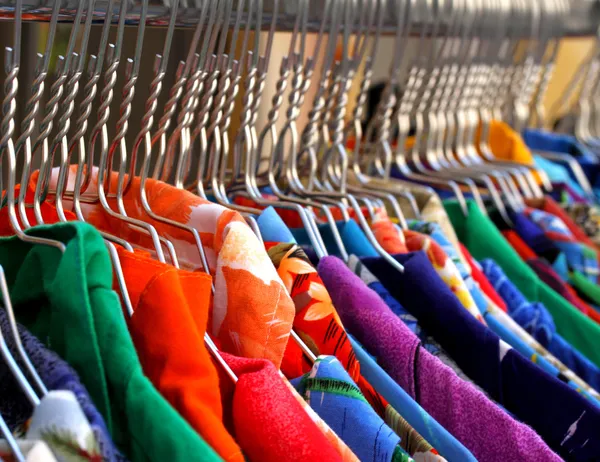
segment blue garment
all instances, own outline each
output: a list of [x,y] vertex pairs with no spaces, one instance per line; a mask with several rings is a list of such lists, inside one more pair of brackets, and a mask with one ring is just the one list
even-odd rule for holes
[[522,421],[534,428],[549,446],[564,458],[571,460],[596,460],[600,458],[600,440],[597,436],[600,425],[600,409],[558,379],[546,373],[511,348],[494,333],[468,313],[431,267],[424,253],[412,253],[394,256],[405,268],[404,274],[394,271],[386,261],[380,258],[363,258],[363,262],[402,305],[408,309],[451,356],[466,374],[489,393],[491,397]]
[[361,374],[381,395],[395,409],[401,412],[402,417],[428,442],[445,458],[450,461],[476,462],[475,457],[451,434],[431,416],[400,387],[376,362],[350,334],[349,336],[356,356],[361,365]]
[[402,459],[403,452],[399,446],[400,438],[381,418],[370,406],[358,387],[353,381],[337,358],[330,356],[320,356],[314,364],[310,372],[297,379],[290,381],[311,407],[347,445],[361,461],[388,462]]
[[[363,231],[355,221],[351,220],[348,222],[337,222],[338,229],[341,235],[342,241],[347,250],[348,254],[355,254],[361,256],[378,256],[378,253],[369,241]],[[327,224],[320,224],[318,228],[325,243],[327,250],[330,255],[340,256],[339,250],[335,242],[330,226]],[[303,246],[311,244],[305,228],[292,228],[291,231],[299,244]]]
[[264,242],[291,243],[297,243],[292,233],[272,206],[267,207],[269,208],[264,209],[257,219],[257,223]]
[[500,267],[489,258],[481,262],[484,273],[494,288],[506,303],[510,315],[551,353],[576,374],[593,388],[600,392],[600,369],[572,346],[558,334],[552,317],[542,303],[530,303],[516,287],[506,276]]
[[[26,353],[45,386],[49,390],[64,390],[73,392],[91,426],[104,461],[122,461],[127,459],[115,447],[103,418],[94,405],[87,391],[80,381],[75,371],[55,353],[49,350],[34,336],[18,323],[18,328],[21,340]],[[0,413],[4,418],[8,426],[13,430],[22,425],[31,417],[32,407],[9,370],[5,362],[0,359]],[[4,337],[13,356],[23,371],[26,370],[19,357],[12,335],[5,335],[11,331],[7,313],[0,306],[0,329],[5,333]]]
[[544,171],[548,176],[553,184],[560,183],[566,184],[581,196],[586,197],[586,194],[576,180],[570,175],[570,170],[559,163],[534,154],[534,160],[536,167]]
[[[533,150],[545,151],[569,154],[580,164],[584,172],[593,186],[600,186],[600,164],[596,156],[584,145],[578,142],[575,137],[569,135],[553,133],[539,130],[526,130],[523,134],[523,138],[528,146]],[[571,172],[569,172],[570,176],[575,179]]]

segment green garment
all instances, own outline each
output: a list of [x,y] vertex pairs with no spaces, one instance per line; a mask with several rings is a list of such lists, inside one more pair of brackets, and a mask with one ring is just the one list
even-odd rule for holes
[[577,290],[581,294],[590,301],[592,304],[597,306],[600,305],[600,286],[591,281],[585,276],[577,271],[573,271],[570,275],[570,282]]
[[221,460],[215,453],[158,392],[144,375],[128,331],[117,294],[112,289],[112,271],[111,262],[102,237],[93,227],[84,223],[65,223],[33,228],[29,234],[58,240],[66,244],[66,250],[60,259],[60,251],[52,247],[26,243],[14,237],[0,239],[0,264],[4,268],[17,318],[48,347],[65,359],[77,372],[90,394],[97,408],[104,417],[116,445],[133,461],[187,461],[192,459],[208,461]]
[[465,217],[459,205],[455,201],[445,200],[444,204],[459,239],[468,249],[475,259],[479,260],[489,258],[495,261],[530,302],[541,302],[551,313],[555,322],[557,330],[569,343],[597,365],[600,366],[600,326],[577,309],[539,279],[535,273],[519,256],[489,218],[480,211],[474,201],[468,200],[468,216]]

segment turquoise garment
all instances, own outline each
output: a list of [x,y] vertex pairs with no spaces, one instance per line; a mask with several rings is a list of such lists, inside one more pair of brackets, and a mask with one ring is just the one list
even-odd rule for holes
[[363,376],[389,403],[395,409],[401,411],[403,418],[448,461],[476,462],[476,458],[451,434],[431,416],[402,389],[373,359],[351,335],[349,335],[354,350],[361,365],[361,372]]
[[[366,256],[375,257],[379,255],[357,223],[352,220],[348,222],[341,221],[336,223],[342,238],[342,241],[348,253],[366,257]],[[317,226],[326,245],[327,250],[330,255],[340,256],[339,250],[335,242],[330,226],[327,224],[322,224]],[[292,228],[291,231],[299,245],[312,245],[304,228]]]
[[333,356],[320,356],[315,362],[310,372],[297,379],[290,381],[311,407],[348,446],[361,461],[386,462],[398,462],[411,460],[399,446],[400,438],[381,418],[370,406],[358,387],[353,381],[337,358]]
[[586,194],[578,183],[572,179],[567,168],[558,163],[540,156],[534,155],[535,166],[545,171],[552,183],[565,183],[570,187],[578,194],[585,198]]
[[264,242],[272,242],[297,243],[292,233],[272,206],[264,209],[257,219],[257,223]]

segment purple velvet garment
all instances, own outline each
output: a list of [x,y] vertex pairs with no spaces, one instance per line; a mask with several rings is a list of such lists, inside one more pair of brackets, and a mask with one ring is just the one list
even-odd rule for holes
[[461,379],[449,368],[419,345],[420,341],[415,335],[388,307],[374,291],[369,288],[336,257],[324,257],[319,264],[318,271],[346,328],[357,338],[396,382],[480,460],[493,462],[510,460],[529,461],[557,461],[561,460],[530,427],[516,421],[471,385]]

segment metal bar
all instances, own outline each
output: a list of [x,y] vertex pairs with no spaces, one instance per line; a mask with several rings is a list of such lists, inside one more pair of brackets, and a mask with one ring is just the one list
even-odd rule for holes
[[[571,0],[571,13],[564,18],[564,30],[556,32],[568,36],[591,36],[596,34],[600,25],[600,0]],[[52,0],[45,2],[38,0],[23,0],[24,6],[23,21],[32,22],[46,22],[50,20]],[[195,27],[200,10],[199,5],[200,0],[181,1],[177,27],[184,28]],[[169,12],[168,0],[166,4],[160,0],[150,0],[150,7],[148,15],[148,26],[166,26]],[[277,25],[278,31],[291,31],[293,27],[297,2],[293,0],[284,0],[278,18]],[[317,31],[320,24],[322,4],[321,0],[312,0],[308,30]],[[389,13],[385,16],[391,20],[384,26],[384,34],[392,34],[395,30],[395,25],[393,20],[396,16],[396,1],[390,0],[388,3]],[[12,20],[14,8],[13,2],[9,1],[0,4],[0,20]],[[72,22],[77,4],[76,0],[61,10],[61,22]],[[133,1],[134,5],[128,12],[127,25],[138,25],[140,9],[138,1]],[[97,22],[103,21],[108,1],[101,0],[96,3],[94,15]],[[269,25],[272,8],[272,1],[265,1],[263,20],[262,24],[266,29]],[[114,21],[118,21],[119,2],[115,2]],[[527,38],[528,28],[523,26],[523,38]],[[421,18],[417,24],[421,23],[425,24],[426,19]],[[442,24],[440,30],[444,30],[446,25]],[[418,27],[412,28],[417,33]]]

